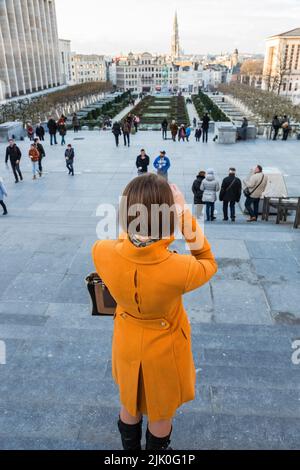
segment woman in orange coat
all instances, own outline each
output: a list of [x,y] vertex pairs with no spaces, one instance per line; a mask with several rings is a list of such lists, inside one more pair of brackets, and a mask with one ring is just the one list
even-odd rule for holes
[[[185,207],[184,197],[175,185],[171,186],[163,179],[151,173],[133,180],[126,188],[120,212],[122,225],[126,233],[116,241],[98,241],[93,248],[93,258],[98,273],[117,302],[117,308],[115,318],[112,354],[113,377],[119,388],[122,407],[118,425],[125,450],[141,450],[142,424],[142,415],[148,415],[148,427],[146,435],[146,449],[160,450],[169,448],[172,425],[172,421],[177,409],[184,403],[194,399],[196,376],[191,345],[191,328],[182,301],[183,294],[196,289],[208,282],[217,271],[217,266],[209,244],[196,221]],[[176,239],[174,235],[177,223],[190,247],[191,255],[180,255],[169,250],[169,246]],[[153,217],[151,211],[163,205],[170,209],[167,216]],[[128,211],[138,204],[139,220]]]

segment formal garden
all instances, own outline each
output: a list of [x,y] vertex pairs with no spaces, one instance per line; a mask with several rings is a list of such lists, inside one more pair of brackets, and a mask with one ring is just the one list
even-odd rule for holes
[[166,118],[169,124],[174,120],[179,124],[190,125],[190,123],[185,101],[184,97],[180,96],[169,96],[171,97],[153,96],[148,95],[132,110],[132,114],[139,116],[141,121],[140,124],[140,129],[143,130],[151,129],[156,130],[160,130],[162,121]]
[[222,110],[203,92],[199,91],[198,95],[193,95],[192,100],[195,107],[201,120],[205,113],[208,113],[212,121],[217,122],[225,122],[230,120]]
[[234,98],[244,104],[258,119],[258,121],[271,122],[275,113],[279,116],[288,115],[293,122],[300,122],[300,106],[292,104],[291,100],[287,97],[280,96],[273,92],[261,90],[241,84],[235,83],[227,85],[223,84],[219,86],[219,91]]
[[131,103],[132,99],[131,91],[127,91],[122,94],[117,94],[117,96],[110,95],[107,97],[92,105],[87,108],[85,108],[78,113],[79,120],[82,127],[85,126],[90,129],[99,128],[103,127],[104,123],[108,119],[112,120],[116,116]]

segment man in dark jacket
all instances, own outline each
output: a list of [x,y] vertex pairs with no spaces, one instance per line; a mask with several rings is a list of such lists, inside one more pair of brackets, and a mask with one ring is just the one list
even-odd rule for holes
[[34,139],[35,145],[36,147],[39,152],[39,156],[40,155],[38,164],[39,166],[39,176],[42,177],[43,170],[42,165],[42,160],[46,155],[43,145],[41,144],[39,139],[37,138]]
[[15,143],[13,139],[9,139],[9,145],[6,150],[6,156],[5,160],[6,166],[8,163],[8,159],[10,159],[11,166],[15,177],[15,183],[19,183],[19,177],[21,181],[23,181],[23,177],[20,168],[20,162],[22,154],[19,148]]
[[130,137],[131,127],[131,123],[130,119],[132,118],[128,118],[123,122],[122,129],[124,140],[124,145],[130,147]]
[[210,118],[207,112],[203,117],[202,122],[202,127],[203,143],[206,142],[207,144],[208,140],[208,135],[210,120]]
[[142,148],[141,153],[137,158],[136,162],[136,166],[138,170],[138,174],[139,176],[144,174],[147,173],[148,173],[148,168],[150,164],[150,160],[149,156],[146,153],[144,149],[143,150]]
[[113,125],[112,130],[112,134],[113,132],[115,139],[117,148],[119,145],[119,139],[122,133],[121,131],[121,127],[119,122],[115,122]]
[[162,123],[161,125],[162,127],[162,135],[164,140],[168,140],[167,139],[168,125],[169,127],[167,119],[165,118]]
[[278,136],[279,131],[281,127],[281,124],[279,119],[277,115],[275,115],[272,121],[272,129],[274,132],[273,141],[276,141]]
[[71,144],[69,144],[65,152],[66,166],[69,171],[69,175],[75,176],[74,175],[74,166],[73,168],[75,154],[74,150]]
[[196,217],[198,218],[202,217],[204,204],[202,199],[203,195],[203,191],[200,189],[202,183],[206,176],[206,172],[204,171],[200,171],[195,181],[194,182],[192,187],[192,191],[194,195],[194,203],[196,210]]
[[57,141],[56,137],[57,131],[57,125],[56,121],[52,118],[50,118],[47,125],[49,131],[50,137],[50,144],[53,145],[53,140],[54,142],[54,144],[57,145]]
[[222,185],[220,193],[220,201],[223,201],[223,205],[224,221],[228,221],[228,207],[230,204],[231,219],[234,223],[236,218],[235,209],[235,204],[239,202],[241,197],[242,189],[242,184],[240,179],[236,177],[236,168],[230,168],[229,172],[229,176],[224,179]]

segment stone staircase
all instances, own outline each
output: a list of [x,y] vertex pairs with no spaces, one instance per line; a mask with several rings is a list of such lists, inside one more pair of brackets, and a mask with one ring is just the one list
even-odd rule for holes
[[[0,368],[0,449],[120,449],[120,441],[116,426],[118,414],[118,392],[112,381],[110,359],[112,318],[89,318],[87,306],[73,308],[70,304],[67,310],[62,308],[60,313],[54,308],[50,308],[42,318],[35,316],[35,326],[24,326],[21,321],[22,313],[14,320],[18,322],[1,326],[1,337],[6,340],[8,355],[8,364]],[[205,324],[193,324],[193,349],[198,378],[196,399],[180,408],[175,421],[172,447],[180,449],[299,449],[300,423],[300,367],[292,364],[292,342],[300,336],[300,327]],[[63,317],[69,328],[60,328],[60,321]]]

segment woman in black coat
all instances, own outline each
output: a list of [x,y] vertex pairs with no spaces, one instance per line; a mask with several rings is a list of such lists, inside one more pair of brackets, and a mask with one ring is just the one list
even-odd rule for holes
[[196,216],[197,218],[201,218],[202,216],[204,204],[202,199],[203,195],[203,191],[201,191],[201,185],[206,176],[206,172],[204,171],[200,171],[195,181],[194,182],[192,187],[192,191],[194,195],[194,203],[196,210]]

